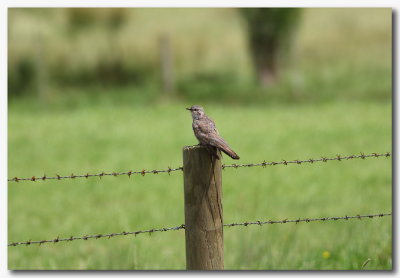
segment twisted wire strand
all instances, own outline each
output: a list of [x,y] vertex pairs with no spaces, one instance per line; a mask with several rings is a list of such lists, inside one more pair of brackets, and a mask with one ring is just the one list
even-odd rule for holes
[[[306,163],[323,162],[333,161],[334,160],[341,161],[353,159],[363,159],[371,157],[389,157],[392,155],[389,151],[385,153],[376,153],[368,154],[360,153],[360,155],[351,155],[345,156],[337,155],[334,157],[322,157],[318,159],[311,158],[307,160],[292,160],[290,161],[284,160],[277,162],[268,162],[264,161],[260,163],[238,164],[226,165],[222,165],[222,169],[229,168],[251,167],[255,167],[259,166],[264,167],[268,166],[296,164],[301,165]],[[116,176],[127,175],[129,178],[131,175],[138,174],[144,176],[147,174],[169,173],[176,171],[182,171],[184,167],[180,167],[174,168],[168,167],[168,169],[160,170],[147,170],[137,171],[119,172],[105,173],[105,172],[94,174],[86,174],[76,175],[72,174],[68,176],[61,176],[57,174],[52,177],[48,177],[44,174],[42,177],[20,178],[16,177],[7,180],[10,182],[28,181],[49,180],[54,180],[69,179],[82,178],[97,177],[101,178],[104,176]]]
[[[77,237],[71,236],[68,238],[61,238],[60,239],[58,235],[55,239],[50,240],[34,241],[29,240],[24,242],[15,242],[8,244],[9,247],[14,246],[18,246],[23,245],[27,246],[34,245],[38,244],[39,246],[46,243],[51,243],[68,242],[76,240],[83,240],[105,238],[105,237],[110,238],[117,236],[131,235],[135,235],[146,233],[151,234],[154,232],[159,232],[185,229],[185,225],[183,224],[176,227],[166,228],[162,228],[146,230],[141,230],[133,232],[125,232],[106,234],[101,234],[86,236]],[[317,221],[327,221],[348,220],[357,219],[361,220],[364,218],[370,218],[370,219],[378,217],[391,216],[393,213],[379,213],[381,214],[360,215],[360,214],[353,216],[330,217],[316,218],[301,218],[289,220],[287,219],[282,220],[278,220],[258,221],[226,224],[222,225],[225,227],[246,226],[255,225],[276,224],[297,223],[303,222],[307,223]]]
[[127,175],[129,178],[131,175],[138,174],[144,176],[151,173],[154,174],[163,173],[167,173],[169,174],[174,171],[182,171],[183,167],[174,168],[168,167],[168,169],[162,170],[146,170],[138,171],[118,172],[106,173],[104,172],[96,174],[89,174],[89,173],[82,175],[76,175],[72,174],[68,176],[61,176],[57,174],[56,175],[55,177],[48,177],[45,175],[41,177],[36,177],[34,176],[30,178],[21,178],[15,177],[11,179],[8,179],[9,183],[11,181],[19,182],[20,181],[31,181],[44,180],[42,181],[49,180],[54,180],[69,179],[82,178],[97,177],[101,178],[104,176],[116,176]]
[[354,159],[359,159],[359,158],[363,159],[371,157],[389,157],[392,155],[390,152],[378,154],[378,153],[367,154],[367,155],[361,152],[360,155],[352,155],[346,156],[336,155],[336,157],[326,157],[322,156],[321,158],[317,159],[309,158],[311,159],[305,160],[295,160],[289,161],[283,160],[279,162],[264,162],[253,164],[255,163],[246,164],[242,164],[222,165],[222,169],[231,167],[235,168],[244,167],[252,167],[259,166],[264,167],[268,166],[281,165],[296,164],[300,165],[305,163],[309,163],[311,164],[315,162],[326,162],[335,160],[340,161]]

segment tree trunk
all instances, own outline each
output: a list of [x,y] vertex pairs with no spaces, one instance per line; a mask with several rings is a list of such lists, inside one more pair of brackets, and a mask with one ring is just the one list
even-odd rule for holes
[[269,48],[257,49],[253,49],[253,57],[257,74],[259,81],[263,87],[268,87],[274,84],[278,79],[278,60],[277,62],[278,56],[277,49],[274,47],[267,47]]

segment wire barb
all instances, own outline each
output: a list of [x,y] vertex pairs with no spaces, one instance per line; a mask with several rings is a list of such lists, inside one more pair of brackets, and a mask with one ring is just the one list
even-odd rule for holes
[[[71,236],[68,238],[61,238],[60,239],[58,235],[55,239],[49,240],[33,241],[29,240],[25,242],[13,242],[8,244],[9,247],[14,246],[25,245],[25,246],[37,244],[40,246],[45,243],[56,243],[66,241],[64,242],[69,242],[75,240],[84,240],[93,239],[106,238],[110,239],[112,237],[124,235],[135,235],[146,233],[151,234],[154,232],[159,232],[185,229],[185,225],[183,224],[177,227],[167,228],[152,229],[146,230],[141,230],[133,232],[125,232],[105,234],[98,234],[89,236],[75,237]],[[393,213],[379,213],[381,214],[363,215],[358,214],[355,216],[331,217],[315,218],[300,218],[293,220],[288,220],[287,218],[282,220],[274,220],[262,221],[258,220],[253,222],[246,221],[241,223],[237,223],[225,224],[222,226],[226,227],[243,226],[247,227],[251,225],[256,225],[261,226],[267,224],[278,224],[295,223],[297,224],[301,222],[309,223],[314,221],[341,220],[358,219],[367,218],[371,219],[376,217],[391,216]]]

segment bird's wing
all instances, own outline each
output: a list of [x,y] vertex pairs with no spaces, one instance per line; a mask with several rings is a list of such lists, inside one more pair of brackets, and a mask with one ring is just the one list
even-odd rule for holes
[[213,135],[215,136],[211,136],[210,139],[209,144],[213,146],[217,147],[221,149],[225,149],[229,148],[230,149],[229,145],[226,142],[220,135]]
[[197,121],[193,122],[193,130],[196,137],[202,145],[203,144],[209,144],[210,140],[210,137],[213,137],[213,134],[215,134],[214,128],[206,121]]
[[219,134],[215,126],[215,122],[208,118],[209,119],[200,120],[193,123],[193,129],[196,137],[202,145],[203,144],[210,145],[216,147],[230,156],[235,159],[239,159],[239,157],[229,146],[226,142]]
[[219,133],[216,127],[215,123],[211,118],[207,117],[209,124],[209,128],[212,129],[212,133],[219,135]]
[[206,119],[198,121],[196,127],[194,127],[194,131],[197,138],[203,143],[204,143],[220,148],[224,148],[229,147],[228,145],[221,136],[220,136],[213,120],[209,118]]

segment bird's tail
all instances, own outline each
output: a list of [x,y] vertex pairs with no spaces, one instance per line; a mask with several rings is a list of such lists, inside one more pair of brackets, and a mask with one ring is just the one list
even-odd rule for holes
[[233,159],[240,159],[240,158],[229,146],[221,137],[215,140],[215,143],[216,147],[222,151]]
[[235,159],[239,160],[240,158],[232,149],[228,147],[229,148],[220,148],[221,152],[222,151],[233,159]]

